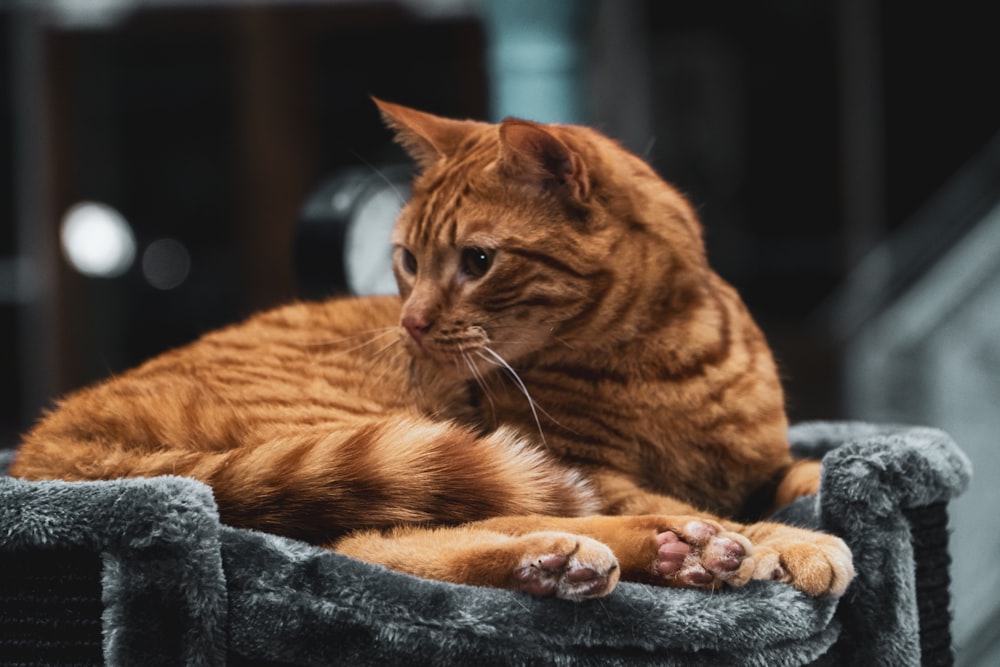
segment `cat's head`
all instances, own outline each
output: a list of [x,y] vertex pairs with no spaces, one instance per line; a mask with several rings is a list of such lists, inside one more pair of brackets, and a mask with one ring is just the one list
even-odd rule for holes
[[411,353],[462,375],[474,374],[552,348],[588,350],[640,336],[661,318],[676,315],[698,296],[698,274],[705,266],[700,227],[688,203],[641,160],[593,130],[579,126],[538,124],[512,118],[497,124],[448,119],[376,100],[385,120],[420,167],[411,199],[401,213],[393,233],[394,269],[402,299],[401,332]]

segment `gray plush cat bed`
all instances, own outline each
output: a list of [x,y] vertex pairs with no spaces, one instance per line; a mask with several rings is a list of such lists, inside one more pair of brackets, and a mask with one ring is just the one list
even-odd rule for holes
[[783,520],[840,534],[853,549],[858,576],[841,600],[810,599],[782,584],[755,581],[744,588],[711,593],[664,589],[623,582],[610,597],[582,603],[536,599],[520,593],[432,582],[395,573],[291,540],[220,524],[210,489],[194,480],[173,477],[89,483],[33,482],[0,477],[0,664],[36,665],[386,665],[647,664],[670,665],[904,665],[951,664],[946,503],[967,487],[971,464],[946,434],[933,429],[871,426],[851,423],[811,423],[795,426],[790,433],[798,453],[825,461],[821,493],[782,511]]

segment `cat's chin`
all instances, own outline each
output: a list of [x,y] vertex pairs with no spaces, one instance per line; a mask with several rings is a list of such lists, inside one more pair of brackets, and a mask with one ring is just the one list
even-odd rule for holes
[[476,349],[459,351],[449,350],[442,350],[431,347],[408,344],[406,348],[416,363],[426,371],[435,373],[444,379],[453,380],[481,380],[496,373],[504,368],[505,362],[497,355]]
[[462,374],[470,372],[459,354],[453,354],[437,349],[433,346],[417,344],[411,339],[404,339],[404,348],[417,367],[449,377],[458,377]]
[[474,366],[472,360],[459,354],[455,355],[430,353],[426,351],[420,351],[413,355],[416,362],[428,370],[432,370],[443,377],[454,380],[469,380],[491,374],[495,371],[497,367],[482,363]]

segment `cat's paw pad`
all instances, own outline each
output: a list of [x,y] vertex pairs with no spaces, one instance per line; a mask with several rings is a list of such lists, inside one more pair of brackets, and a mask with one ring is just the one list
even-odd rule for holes
[[753,570],[753,561],[749,557],[752,550],[750,542],[741,535],[726,531],[716,523],[704,520],[691,520],[678,529],[661,532],[655,536],[658,547],[654,570],[672,585],[697,588],[714,588],[722,584],[740,585],[748,581]]
[[580,600],[604,596],[611,592],[617,583],[620,575],[617,559],[607,546],[593,539],[577,535],[553,533],[539,533],[527,536],[533,544],[513,574],[518,589],[533,595],[543,597],[552,596],[573,600]]
[[783,581],[811,596],[842,596],[854,575],[852,555],[846,544],[838,537],[814,533],[809,540],[801,538],[779,542],[773,541],[758,547],[755,553],[755,570],[752,578]]

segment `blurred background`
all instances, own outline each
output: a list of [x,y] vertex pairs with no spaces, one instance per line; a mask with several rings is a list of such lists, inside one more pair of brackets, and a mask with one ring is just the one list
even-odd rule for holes
[[408,176],[405,158],[381,126],[369,94],[449,116],[499,119],[507,115],[595,125],[644,157],[692,198],[703,218],[711,258],[718,271],[738,287],[770,338],[785,374],[792,420],[855,419],[935,425],[950,432],[975,462],[974,486],[952,507],[956,644],[959,665],[1000,665],[1000,532],[997,435],[1000,431],[1000,70],[989,3],[955,0],[946,5],[878,0],[706,0],[680,3],[663,0],[9,0],[0,4],[0,443],[8,447],[54,397],[263,308],[294,298],[385,289],[383,242]]

